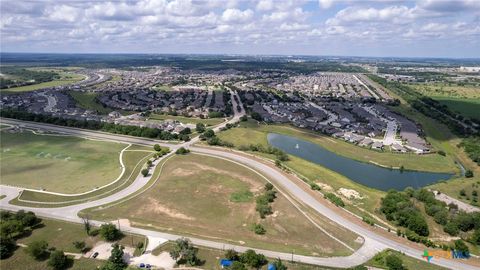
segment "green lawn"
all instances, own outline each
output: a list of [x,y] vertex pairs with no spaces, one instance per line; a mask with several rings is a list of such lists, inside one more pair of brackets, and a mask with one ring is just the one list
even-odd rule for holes
[[[66,196],[54,195],[30,191],[23,191],[19,199],[38,202],[57,202],[60,204],[47,204],[43,205],[38,203],[34,203],[34,206],[39,207],[55,207],[74,204],[83,201],[100,198],[116,192],[120,189],[125,187],[132,183],[140,172],[146,162],[147,158],[152,154],[147,151],[131,151],[134,150],[138,150],[145,149],[145,147],[137,146],[131,146],[125,152],[123,156],[125,167],[125,172],[122,178],[115,183],[107,187],[85,195],[73,196]],[[28,206],[32,206],[32,203],[27,203],[16,200],[12,202],[17,205]]]
[[0,150],[2,154],[0,158],[1,178],[2,183],[12,185],[35,189],[44,189],[48,191],[66,193],[75,193],[89,191],[96,187],[104,185],[114,180],[120,175],[121,171],[119,160],[119,153],[127,145],[118,143],[88,140],[80,138],[66,136],[36,135],[28,131],[17,133],[11,133],[7,131],[1,131]]
[[3,94],[16,94],[16,93],[32,91],[44,88],[60,86],[74,83],[83,79],[84,75],[77,74],[68,72],[60,72],[60,77],[59,79],[47,82],[36,84],[24,86],[11,88],[7,89],[2,89],[0,92]]
[[193,124],[202,123],[206,125],[207,126],[214,126],[224,122],[224,118],[212,118],[204,119],[192,117],[176,116],[168,115],[156,114],[152,114],[149,118],[149,119],[154,120],[177,120],[183,123],[188,124]]
[[[118,217],[123,218],[129,218],[134,226],[173,232],[210,239],[221,239],[228,242],[237,244],[241,243],[249,246],[290,252],[294,249],[297,254],[315,254],[320,256],[331,255],[346,255],[351,252],[324,234],[306,219],[302,215],[284,196],[279,195],[272,205],[275,214],[261,220],[255,209],[255,199],[238,202],[231,201],[231,195],[250,191],[258,197],[265,182],[262,178],[252,171],[231,162],[216,158],[191,154],[184,156],[175,156],[167,161],[161,173],[160,178],[153,187],[134,199],[121,203],[106,209],[91,209],[87,212],[92,218],[110,220]],[[252,223],[260,223],[268,230],[265,235],[256,235],[251,229]],[[352,242],[357,237],[351,233],[336,237],[345,237],[347,242]],[[336,227],[332,225],[325,225],[325,229],[336,234]]]
[[[18,269],[27,270],[49,270],[53,269],[46,264],[48,260],[42,261],[37,261],[27,254],[23,248],[18,248],[12,256],[6,259],[0,261],[0,268],[6,270],[14,270]],[[83,258],[78,260],[73,260],[73,264],[71,268],[67,268],[70,270],[89,270],[96,269],[105,263],[99,260]]]
[[104,107],[103,105],[98,102],[97,103],[96,97],[100,94],[93,92],[86,92],[72,91],[68,91],[69,95],[73,97],[73,98],[77,103],[78,106],[84,109],[88,110],[92,110],[97,112],[101,114],[107,114],[113,111],[113,109]]

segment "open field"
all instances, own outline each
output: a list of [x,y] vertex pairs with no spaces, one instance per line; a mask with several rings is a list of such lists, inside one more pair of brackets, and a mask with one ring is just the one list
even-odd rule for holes
[[[255,209],[255,198],[241,200],[244,202],[232,202],[232,195],[250,191],[256,196],[261,195],[265,180],[250,170],[232,162],[212,157],[191,154],[184,156],[175,156],[167,161],[160,175],[160,180],[152,188],[133,200],[124,202],[106,209],[90,209],[89,214],[92,218],[108,220],[116,218],[129,218],[133,226],[172,232],[204,238],[219,239],[232,243],[261,248],[290,252],[294,250],[296,254],[314,254],[319,256],[332,255],[345,255],[351,253],[346,248],[323,233],[306,219],[302,215],[285,197],[279,194],[272,206],[274,213],[265,219],[261,219]],[[266,230],[266,235],[256,235],[251,228],[254,223],[260,223]],[[336,228],[324,228],[334,232]]]
[[96,111],[101,114],[107,114],[113,111],[113,109],[104,107],[100,103],[96,101],[96,97],[100,94],[92,92],[88,92],[70,91],[69,94],[77,102],[78,106],[84,109],[86,109]]
[[61,86],[69,84],[74,83],[83,79],[85,79],[83,75],[67,72],[59,72],[60,78],[52,81],[36,84],[6,89],[2,89],[1,92],[3,94],[14,94],[16,93],[32,91],[44,88],[51,87]]
[[[6,259],[0,261],[0,268],[7,270],[19,269],[26,270],[51,270],[52,268],[46,264],[48,260],[38,261],[33,258],[27,254],[23,248],[18,248],[12,256]],[[73,264],[71,268],[67,268],[70,270],[85,270],[96,269],[101,266],[105,262],[99,260],[83,258],[78,260],[73,260]]]
[[228,130],[217,134],[221,139],[232,143],[237,147],[242,145],[257,144],[268,145],[267,137],[268,133],[277,133],[297,137],[317,144],[332,152],[346,157],[365,162],[373,162],[388,167],[399,167],[403,165],[405,169],[411,170],[441,172],[455,172],[459,169],[450,158],[441,156],[436,154],[428,155],[404,154],[399,154],[388,152],[380,152],[356,146],[342,140],[336,139],[310,131],[300,129],[285,125],[272,125],[258,124],[254,121],[249,120],[248,122],[241,122],[238,128]]
[[179,116],[166,115],[158,114],[152,114],[149,118],[149,119],[156,120],[176,120],[186,124],[193,124],[202,123],[206,125],[207,126],[214,126],[224,122],[224,118],[211,118],[205,119],[189,117]]
[[25,131],[18,133],[12,133],[2,130],[0,146],[2,153],[0,160],[2,183],[12,185],[35,189],[44,189],[48,191],[64,193],[75,193],[88,191],[113,181],[120,175],[121,171],[119,160],[119,153],[127,145],[118,143],[88,140],[69,136],[36,135],[29,131]]
[[472,85],[464,85],[464,86],[452,83],[436,83],[432,84],[424,83],[417,83],[415,84],[409,84],[412,88],[424,95],[432,98],[449,107],[453,111],[457,112],[466,117],[475,118],[480,119],[479,110],[480,112],[480,88]]
[[[89,200],[106,196],[127,186],[133,182],[146,162],[146,160],[151,154],[146,147],[132,145],[124,152],[123,159],[125,166],[125,172],[121,179],[112,185],[84,195],[74,196],[66,196],[54,195],[30,191],[24,191],[19,198],[23,200],[39,202],[57,202],[58,204],[51,205],[47,204],[43,205],[38,203],[34,203],[34,206],[39,207],[43,206],[46,207],[56,207],[64,205],[69,205],[83,201]],[[13,203],[19,205],[30,206],[33,204],[14,200]]]

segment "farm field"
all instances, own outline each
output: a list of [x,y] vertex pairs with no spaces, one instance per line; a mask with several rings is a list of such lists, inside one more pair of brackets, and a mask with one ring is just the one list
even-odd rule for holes
[[[63,72],[59,72],[60,78],[57,79],[52,81],[46,82],[30,85],[6,89],[2,89],[1,92],[3,94],[14,94],[16,93],[32,91],[44,88],[51,87],[61,86],[69,84],[74,83],[83,79],[84,79],[84,76],[82,75],[69,72],[65,72],[61,71]],[[57,71],[59,70],[54,70]]]
[[63,193],[77,193],[89,191],[96,187],[104,185],[116,179],[121,173],[119,158],[119,153],[127,145],[118,143],[88,140],[69,136],[36,135],[29,131],[10,133],[10,131],[2,131],[0,145],[1,156],[0,156],[2,183],[17,186],[34,189],[44,189],[48,191]]
[[[290,252],[294,250],[296,254],[313,254],[319,256],[351,254],[349,250],[323,233],[311,223],[280,193],[272,204],[273,214],[261,219],[255,209],[255,198],[262,193],[265,180],[253,171],[229,161],[207,156],[200,157],[196,154],[190,154],[185,156],[175,156],[167,161],[160,174],[160,180],[153,187],[134,199],[103,209],[96,208],[88,210],[89,216],[96,219],[110,220],[117,217],[122,218],[129,218],[133,226],[179,233],[196,237],[221,240],[248,246]],[[256,235],[251,228],[254,223],[261,224],[266,230],[265,235]],[[336,235],[346,242],[352,242],[357,237],[352,234]],[[323,228],[335,234],[336,228],[331,226]]]
[[186,124],[193,124],[202,123],[206,125],[207,126],[214,126],[224,122],[224,118],[211,118],[205,119],[189,117],[179,116],[166,115],[158,114],[152,114],[149,118],[149,119],[156,120],[176,120]]

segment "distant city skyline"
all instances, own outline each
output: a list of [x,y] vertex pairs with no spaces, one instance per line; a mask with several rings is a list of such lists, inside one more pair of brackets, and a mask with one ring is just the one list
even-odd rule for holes
[[345,0],[293,1],[252,0],[200,1],[186,0],[98,1],[62,0],[57,1],[9,0],[0,0],[0,18],[1,52],[89,53],[225,54],[270,55],[309,55],[332,56],[469,58],[480,58],[480,0],[427,0],[409,1],[393,0],[363,1]]

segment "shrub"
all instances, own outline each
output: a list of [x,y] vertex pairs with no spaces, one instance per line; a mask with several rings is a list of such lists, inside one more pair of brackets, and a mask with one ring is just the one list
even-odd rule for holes
[[318,184],[314,183],[310,183],[310,186],[312,190],[320,191],[321,189],[321,188]]
[[401,259],[397,256],[393,254],[389,255],[385,258],[385,263],[389,270],[402,270],[406,269],[403,265],[403,263]]
[[345,204],[341,198],[332,193],[327,193],[323,196],[326,198],[336,205],[336,206],[343,207],[345,206]]
[[149,169],[145,168],[143,169],[142,169],[141,173],[145,178],[149,173]]
[[34,241],[30,243],[26,249],[27,254],[31,255],[31,256],[37,260],[39,260],[43,259],[48,256],[48,243],[45,241],[41,240],[39,241]]
[[100,230],[99,232],[102,238],[105,240],[110,242],[113,241],[120,239],[122,237],[122,233],[112,224],[104,224],[100,226]]
[[253,229],[255,233],[256,234],[260,235],[264,235],[266,233],[266,229],[260,224],[255,223],[253,227]]
[[66,268],[68,264],[68,259],[64,252],[60,250],[59,250],[52,252],[48,261],[48,265],[54,269],[55,270],[62,270]]
[[183,147],[181,147],[177,149],[175,153],[177,154],[184,155],[190,152],[191,151]]

